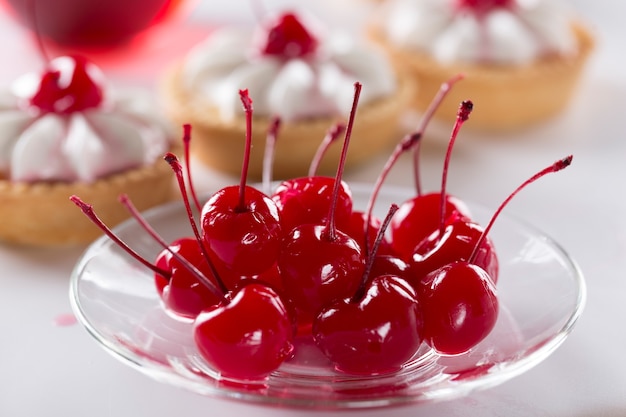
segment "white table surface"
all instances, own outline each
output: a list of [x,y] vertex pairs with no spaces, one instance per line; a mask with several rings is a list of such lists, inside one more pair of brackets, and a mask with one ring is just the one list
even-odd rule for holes
[[[575,163],[566,171],[544,179],[521,193],[507,210],[545,230],[564,246],[578,262],[587,278],[588,296],[585,312],[569,338],[554,354],[533,369],[497,387],[461,399],[435,404],[359,412],[359,416],[481,416],[626,417],[626,308],[626,190],[623,182],[626,178],[626,56],[624,52],[626,3],[617,0],[577,1],[573,4],[590,23],[598,38],[598,46],[577,95],[565,113],[547,123],[515,134],[486,137],[464,130],[454,151],[448,190],[462,198],[494,207],[518,184],[537,169],[572,152]],[[63,326],[56,322],[71,312],[68,296],[69,274],[82,249],[40,250],[0,246],[0,417],[82,416],[203,416],[244,415],[285,417],[290,416],[345,415],[349,413],[278,409],[199,396],[155,381],[122,364],[103,350],[79,324]],[[133,55],[123,52],[100,58],[107,73],[120,83],[151,85],[158,74],[151,64],[180,55],[213,23],[230,19],[251,18],[224,6],[217,8],[207,1],[193,12],[186,26],[166,26],[154,32],[145,49]],[[0,84],[5,84],[40,61],[27,34],[0,12]],[[424,144],[423,165],[426,188],[437,188],[448,128],[435,128]],[[379,158],[366,167],[347,173],[348,181],[373,182],[386,157]],[[235,180],[204,170],[198,173],[200,188],[211,190]],[[402,159],[389,178],[389,184],[411,185],[409,159]],[[350,25],[363,13],[348,13],[349,1],[335,2],[332,20]],[[266,1],[267,5],[290,2]]]

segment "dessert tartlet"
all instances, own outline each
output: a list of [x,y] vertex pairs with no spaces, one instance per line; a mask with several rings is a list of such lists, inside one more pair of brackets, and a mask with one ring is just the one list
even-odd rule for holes
[[439,117],[453,120],[459,101],[470,98],[477,105],[470,126],[491,130],[504,130],[518,128],[550,118],[564,109],[571,99],[594,44],[593,36],[581,21],[574,19],[558,1],[550,0],[525,1],[521,0],[393,0],[384,5],[383,17],[372,25],[372,37],[389,52],[396,66],[409,70],[420,87],[415,104],[419,112],[424,110],[442,82],[459,73],[465,74],[465,80],[457,85],[438,113]]
[[[351,166],[364,161],[396,141],[399,121],[414,92],[412,81],[396,74],[382,51],[358,41],[353,36],[337,34],[324,35],[300,15],[284,13],[266,22],[254,31],[231,27],[216,30],[202,43],[195,47],[163,77],[162,90],[166,112],[175,124],[188,123],[193,127],[192,152],[210,167],[234,175],[239,174],[244,146],[245,130],[244,113],[239,102],[238,90],[247,89],[254,104],[254,119],[253,126],[254,146],[251,156],[249,176],[257,178],[261,177],[267,131],[274,117],[280,117],[281,123],[275,149],[273,173],[276,178],[286,178],[306,174],[310,162],[330,126],[347,118],[352,100],[354,83],[358,81],[363,85],[358,121],[354,128],[353,143],[347,164]],[[319,173],[332,173],[336,168],[341,150],[333,145],[319,167]]]
[[123,193],[128,194],[141,211],[169,200],[175,196],[171,169],[160,157],[171,148],[171,135],[168,128],[157,119],[149,99],[139,94],[118,94],[104,87],[102,74],[95,65],[79,57],[63,56],[51,61],[43,74],[27,74],[15,81],[8,90],[0,93],[0,224],[0,241],[33,246],[51,246],[79,244],[89,242],[101,234],[68,199],[72,194],[80,194],[91,200],[103,218],[115,225],[130,216],[116,198]]

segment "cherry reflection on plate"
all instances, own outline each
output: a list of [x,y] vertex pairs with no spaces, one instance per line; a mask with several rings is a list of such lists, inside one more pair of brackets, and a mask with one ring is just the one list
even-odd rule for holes
[[64,47],[87,49],[107,49],[119,47],[130,41],[137,35],[173,16],[185,0],[102,0],[0,0],[11,15],[28,28],[39,33],[42,37]]

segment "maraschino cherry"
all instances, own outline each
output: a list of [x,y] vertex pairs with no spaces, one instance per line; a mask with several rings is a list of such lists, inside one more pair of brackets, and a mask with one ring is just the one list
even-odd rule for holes
[[[379,193],[387,177],[402,154],[412,149],[414,150],[415,180],[416,184],[417,198],[425,198],[430,201],[431,196],[422,196],[417,157],[419,153],[420,143],[428,125],[434,114],[450,90],[456,82],[464,77],[461,75],[457,75],[443,83],[424,114],[417,130],[407,135],[398,143],[385,164],[373,187],[372,193],[364,212],[353,211],[349,224],[345,229],[347,233],[359,242],[367,254],[370,244],[376,236],[381,221],[373,216],[373,210]],[[409,252],[412,246],[399,248],[406,241],[394,245],[386,239],[381,244],[379,255],[401,255],[408,259]],[[412,199],[400,206],[400,215],[401,219],[410,218],[404,226],[411,227],[409,222],[411,215],[419,217],[418,213],[412,213]],[[397,214],[393,221],[397,229],[402,221],[397,219]],[[413,230],[407,229],[406,234],[412,236]],[[450,198],[450,202],[454,201]]]
[[[282,229],[286,234],[295,227],[305,223],[317,223],[322,224],[326,219],[333,196],[333,191],[335,187],[335,179],[331,177],[317,176],[317,169],[329,146],[339,138],[345,131],[345,126],[339,122],[328,130],[310,164],[308,176],[285,180],[280,183],[272,194],[272,198],[279,210]],[[334,213],[337,226],[343,231],[350,226],[353,203],[351,193],[347,184],[342,181]]]
[[196,318],[193,329],[194,339],[202,357],[219,371],[222,377],[240,380],[256,380],[264,378],[278,368],[293,352],[294,327],[287,308],[277,293],[268,286],[257,283],[249,283],[236,292],[228,302],[219,304],[204,311]]
[[220,302],[219,298],[196,278],[198,277],[172,254],[177,254],[196,267],[205,277],[212,277],[212,272],[205,258],[200,249],[198,241],[195,237],[178,238],[169,244],[168,249],[162,250],[155,260],[155,266],[170,272],[169,276],[164,276],[159,273],[155,273],[155,285],[166,310],[182,317],[195,319],[201,311]]
[[[497,218],[503,209],[518,192],[529,184],[549,173],[558,172],[571,164],[572,157],[568,156],[543,169],[523,183],[511,193],[497,209],[487,225],[476,240],[466,242],[465,254],[469,251],[469,255],[458,253],[449,253],[450,261],[433,270],[422,279],[418,291],[422,303],[425,320],[424,334],[425,340],[433,349],[444,354],[458,354],[463,353],[475,346],[489,334],[495,325],[499,309],[496,291],[496,279],[477,263],[477,256],[483,243]],[[447,250],[442,247],[440,251]]]
[[56,58],[49,63],[46,70],[42,76],[37,90],[28,102],[43,113],[69,114],[100,106],[104,97],[102,85],[102,76],[98,68],[84,57],[72,55],[74,56],[64,56]]
[[355,83],[355,95],[349,121],[346,129],[343,146],[336,176],[333,183],[330,205],[326,206],[328,211],[323,222],[314,219],[294,227],[283,239],[278,259],[278,266],[286,295],[293,302],[298,314],[297,318],[300,329],[306,329],[321,308],[336,299],[349,296],[357,290],[365,264],[365,258],[358,244],[346,234],[338,229],[335,221],[339,197],[342,184],[342,176],[353,124],[361,88],[361,83]]
[[250,153],[252,142],[252,102],[246,90],[241,90],[240,95],[246,115],[246,143],[240,185],[226,187],[213,194],[204,205],[201,216],[203,239],[212,258],[216,259],[235,275],[244,276],[254,276],[262,273],[274,265],[277,259],[281,235],[281,226],[277,207],[273,201],[259,190],[246,184]]
[[492,11],[496,9],[503,8],[510,9],[516,6],[516,0],[455,0],[454,6],[457,10],[462,11],[470,11],[480,17],[481,17]]
[[473,108],[473,104],[470,100],[461,102],[458,112],[445,157],[440,191],[427,194],[419,194],[415,197],[402,203],[398,212],[394,217],[390,226],[390,234],[393,248],[400,257],[408,261],[411,257],[414,249],[420,242],[436,230],[442,230],[448,218],[453,216],[470,217],[469,210],[463,202],[447,194],[446,188],[448,169],[453,147],[461,126],[466,122]]
[[446,265],[430,273],[423,282],[424,287],[421,293],[420,298],[424,316],[424,341],[439,353],[451,355],[464,353],[484,339],[491,331],[495,325],[499,310],[499,304],[494,283],[489,275],[484,269],[465,261],[457,261]]
[[264,54],[286,59],[303,57],[316,53],[319,43],[315,36],[305,27],[297,16],[294,13],[289,12],[278,15],[275,20],[270,22],[265,30],[259,50]]
[[[224,377],[242,380],[258,380],[264,378],[279,367],[293,352],[294,325],[287,306],[273,289],[260,283],[255,282],[244,286],[231,293],[224,293],[193,265],[174,251],[148,227],[151,235],[167,250],[204,285],[214,293],[219,302],[206,307],[194,320],[193,333],[198,351],[208,364]],[[164,277],[170,276],[168,272],[149,262],[130,248],[109,229],[97,216],[90,205],[86,204],[75,195],[70,199],[81,208],[85,214],[115,242],[137,260],[147,267]],[[141,222],[147,225],[139,213],[134,212]]]
[[313,323],[312,333],[316,344],[331,361],[336,369],[349,374],[374,375],[397,371],[417,352],[422,342],[423,319],[415,290],[401,277],[391,274],[376,275],[372,268],[379,244],[391,217],[398,208],[393,205],[382,225],[372,249],[359,289],[352,297],[342,299],[324,307]]

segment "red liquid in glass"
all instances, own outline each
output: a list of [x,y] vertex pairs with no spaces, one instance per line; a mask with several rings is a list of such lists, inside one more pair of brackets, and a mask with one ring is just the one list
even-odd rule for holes
[[65,46],[97,49],[115,47],[132,39],[135,35],[167,18],[183,0],[4,0],[8,9],[12,11],[20,22],[43,37]]

